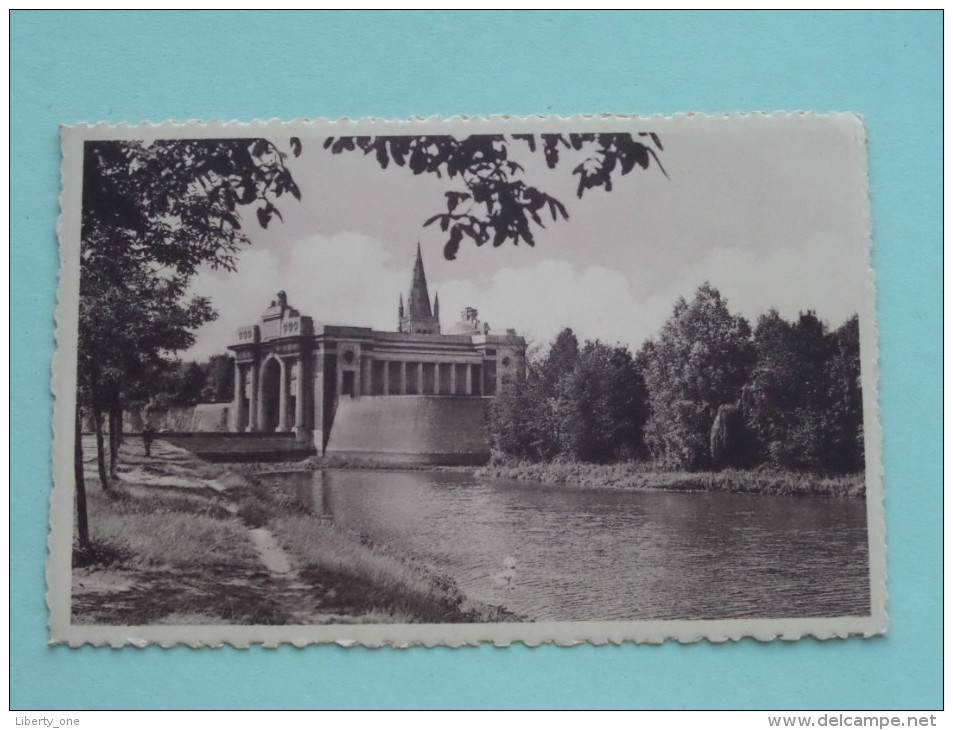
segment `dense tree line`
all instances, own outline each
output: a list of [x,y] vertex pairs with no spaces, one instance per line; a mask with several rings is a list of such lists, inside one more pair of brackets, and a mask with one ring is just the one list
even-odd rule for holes
[[759,319],[754,338],[758,359],[750,379],[750,386],[744,395],[748,402],[749,424],[761,459],[776,465],[795,468],[820,468],[832,471],[849,471],[861,469],[864,463],[862,409],[860,376],[859,324],[856,315],[832,333],[812,312],[801,314],[797,322],[787,322],[773,311]]
[[495,450],[510,456],[530,460],[570,459],[601,463],[637,458],[664,468],[699,469],[769,465],[780,468],[834,472],[851,472],[864,467],[858,319],[854,316],[833,332],[812,312],[803,313],[790,323],[773,310],[759,318],[754,330],[743,317],[731,314],[719,292],[707,283],[698,289],[691,301],[680,299],[658,336],[646,342],[634,358],[627,348],[589,340],[581,346],[572,330],[562,330],[543,355],[529,356],[524,376],[504,384],[491,410],[490,431]]
[[571,329],[565,329],[554,340],[545,358],[529,359],[524,377],[504,382],[491,407],[490,428],[495,447],[502,452],[522,458],[546,460],[560,457],[601,463],[634,457],[639,446],[646,415],[646,392],[641,370],[627,348],[619,346],[612,347],[598,341],[587,341],[581,347]]
[[149,403],[157,407],[180,406],[194,405],[200,403],[223,403],[232,401],[234,394],[234,359],[227,355],[215,355],[205,362],[174,360],[166,362],[162,368],[157,371],[151,385]]

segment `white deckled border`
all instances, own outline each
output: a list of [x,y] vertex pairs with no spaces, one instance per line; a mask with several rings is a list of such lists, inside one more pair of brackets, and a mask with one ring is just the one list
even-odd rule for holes
[[[293,644],[334,643],[344,646],[461,646],[488,643],[503,647],[518,641],[532,647],[546,642],[559,645],[682,642],[721,642],[749,637],[762,641],[878,635],[887,631],[885,522],[883,501],[882,436],[879,414],[875,280],[871,262],[871,211],[867,179],[866,132],[861,117],[851,113],[776,112],[710,116],[690,113],[671,116],[592,115],[511,117],[506,115],[398,120],[360,119],[233,122],[168,122],[161,124],[80,125],[61,128],[62,152],[60,214],[57,230],[60,246],[60,275],[55,316],[57,349],[53,359],[51,386],[54,397],[52,460],[54,486],[50,500],[50,528],[46,573],[51,643],[118,647],[147,645],[207,647]],[[685,130],[697,123],[747,125],[753,130],[780,120],[819,120],[843,125],[863,151],[858,190],[865,190],[864,223],[867,233],[867,283],[863,307],[859,312],[866,466],[866,493],[871,615],[800,619],[759,619],[519,623],[515,624],[410,624],[305,626],[297,625],[265,626],[206,625],[198,626],[123,626],[73,625],[70,620],[74,494],[72,460],[77,348],[82,165],[83,143],[89,140],[296,136],[516,133],[633,131],[633,124],[643,126],[664,121],[667,128]]]

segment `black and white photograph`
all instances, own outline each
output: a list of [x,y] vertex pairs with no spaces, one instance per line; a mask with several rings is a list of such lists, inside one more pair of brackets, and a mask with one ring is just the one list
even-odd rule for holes
[[865,130],[855,114],[778,114],[477,118],[64,127],[61,266],[54,373],[54,477],[48,581],[51,640],[71,644],[387,644],[560,643],[873,635],[887,630],[876,336]]

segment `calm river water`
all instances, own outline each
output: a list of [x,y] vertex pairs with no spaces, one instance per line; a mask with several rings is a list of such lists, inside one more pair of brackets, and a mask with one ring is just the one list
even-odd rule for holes
[[[513,610],[536,620],[703,619],[743,617],[806,617],[869,614],[866,508],[864,500],[701,493],[616,491],[478,478],[467,472],[331,471],[271,476],[296,489],[300,501],[314,512],[423,559],[454,579],[469,596],[491,603],[503,603]],[[502,573],[507,555],[516,559],[516,575],[508,589],[492,577]]]

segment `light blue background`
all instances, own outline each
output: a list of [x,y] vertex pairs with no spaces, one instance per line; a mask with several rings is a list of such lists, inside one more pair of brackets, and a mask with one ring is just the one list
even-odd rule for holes
[[[941,297],[941,100],[942,16],[939,11],[898,13],[380,13],[11,13],[11,709],[506,707],[933,709],[941,706]],[[50,477],[51,402],[49,379],[58,260],[55,233],[59,186],[58,124],[179,120],[480,114],[725,112],[775,110],[859,111],[868,121],[880,335],[891,628],[887,637],[867,640],[603,647],[356,650],[327,647],[236,650],[47,648],[44,574]]]

